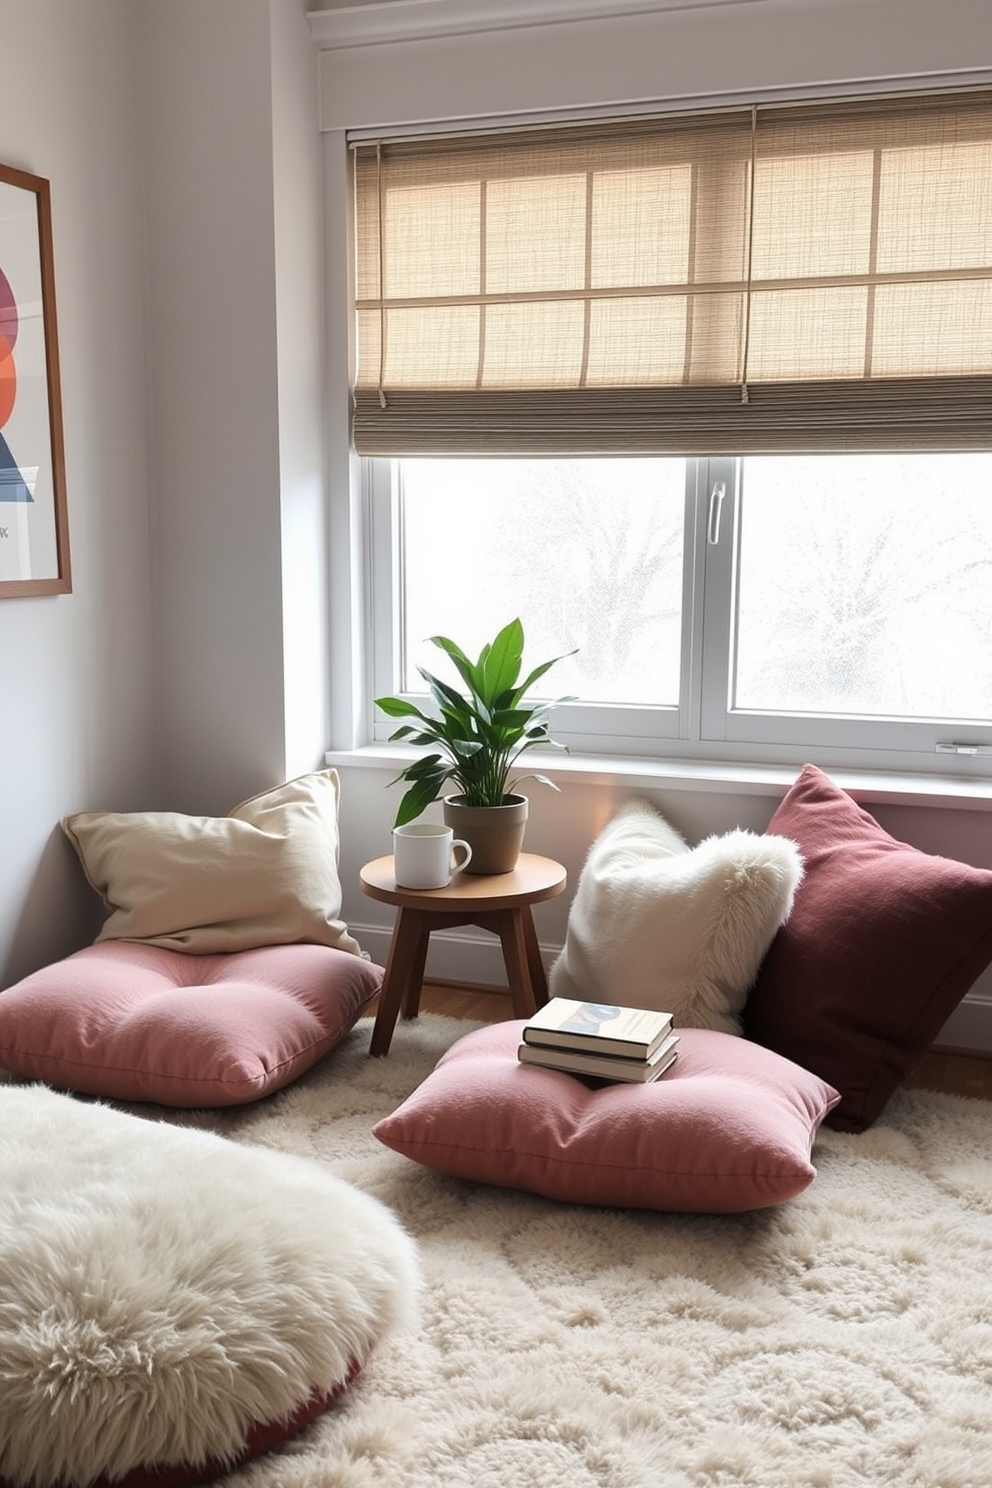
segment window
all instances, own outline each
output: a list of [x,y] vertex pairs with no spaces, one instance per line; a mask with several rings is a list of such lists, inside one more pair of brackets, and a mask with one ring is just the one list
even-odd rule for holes
[[806,751],[831,762],[948,771],[948,746],[983,747],[987,753],[955,756],[955,770],[987,772],[992,751],[992,454],[757,456],[729,459],[408,460],[373,462],[373,529],[377,536],[377,692],[424,691],[416,666],[438,667],[437,651],[423,643],[434,633],[450,634],[472,652],[517,613],[523,618],[532,662],[579,648],[549,676],[555,693],[577,697],[555,713],[554,736],[591,753],[798,760]]

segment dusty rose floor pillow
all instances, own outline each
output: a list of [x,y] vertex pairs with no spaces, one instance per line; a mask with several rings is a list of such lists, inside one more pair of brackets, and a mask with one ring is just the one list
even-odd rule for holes
[[800,853],[790,840],[741,830],[711,836],[692,848],[649,802],[634,799],[624,804],[595,840],[586,858],[569,912],[565,943],[551,970],[549,985],[552,997],[670,1011],[678,1027],[699,1027],[740,1034],[743,1003],[777,928],[789,914],[802,869]]
[[275,946],[223,955],[196,955],[138,943],[106,941],[84,949],[33,974],[0,994],[0,1067],[60,1089],[179,1107],[215,1107],[249,1102],[287,1085],[344,1038],[381,986],[383,968],[349,952],[314,944]]
[[816,1072],[842,1093],[827,1123],[846,1131],[861,1132],[877,1119],[895,1089],[992,958],[992,872],[926,853],[896,839],[817,767],[807,764],[772,817],[767,831],[796,841],[803,855],[806,870],[789,919],[777,933],[745,1005],[745,1035]]
[[682,1030],[677,1062],[653,1084],[607,1084],[517,1061],[523,1020],[511,1020],[471,1032],[450,1048],[415,1092],[394,1112],[374,1126],[374,1135],[386,1146],[430,1168],[455,1177],[524,1190],[567,1202],[685,1212],[739,1212],[782,1203],[803,1191],[816,1177],[810,1153],[820,1123],[839,1097],[825,1081],[772,1052],[734,1036],[709,1030]]

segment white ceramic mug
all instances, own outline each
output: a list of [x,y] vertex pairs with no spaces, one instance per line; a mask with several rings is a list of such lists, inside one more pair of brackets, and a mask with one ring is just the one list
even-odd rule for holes
[[[465,868],[471,860],[472,851],[468,843],[461,839],[455,839],[451,828],[439,824],[413,823],[393,829],[394,876],[398,887],[424,890],[444,887],[449,883],[453,872]],[[458,860],[459,849],[464,855]]]

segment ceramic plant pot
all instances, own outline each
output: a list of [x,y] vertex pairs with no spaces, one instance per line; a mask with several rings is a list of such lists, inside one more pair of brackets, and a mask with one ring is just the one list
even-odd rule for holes
[[507,873],[514,869],[522,846],[528,814],[528,799],[521,795],[507,795],[502,805],[491,807],[466,806],[461,796],[445,797],[443,801],[443,819],[454,831],[455,837],[467,841],[472,849],[471,861],[464,871],[469,874],[485,875]]

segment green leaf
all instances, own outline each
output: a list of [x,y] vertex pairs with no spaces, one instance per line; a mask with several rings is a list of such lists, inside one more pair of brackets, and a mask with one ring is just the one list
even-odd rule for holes
[[470,660],[461,648],[447,637],[437,635],[430,637],[431,643],[437,646],[449,656],[469,690],[474,694],[479,695],[481,688],[481,675],[478,669]]
[[446,773],[448,767],[444,765],[441,755],[433,753],[418,759],[404,768],[403,777],[413,781],[439,773]]
[[514,688],[520,673],[524,640],[523,626],[518,617],[504,627],[484,653],[484,661],[480,658],[483,686],[479,689],[485,701],[492,706],[500,695]]
[[397,697],[384,697],[375,699],[375,706],[390,717],[397,717],[416,716],[426,721],[426,717],[417,705]]
[[532,671],[518,689],[517,694],[518,699],[522,697],[533,687],[534,683],[547,673],[558,662],[576,654],[578,647],[571,651],[541,664]]
[[483,750],[483,745],[479,741],[455,739],[450,739],[450,746],[453,752],[462,760],[466,760],[478,755]]
[[442,712],[449,721],[457,725],[463,734],[470,734],[472,721],[475,715],[471,706],[461,694],[444,682],[422,668],[417,668],[428,684],[434,698]]
[[495,711],[492,718],[493,727],[502,731],[512,730],[519,735],[532,719],[534,710],[514,708],[516,709],[503,709]]
[[508,788],[510,792],[516,792],[520,784],[526,781],[531,780],[546,786],[560,793],[560,787],[554,782],[544,775],[535,773],[531,773],[515,778],[510,784]]
[[449,777],[446,771],[439,776],[423,781],[416,781],[405,794],[402,799],[393,826],[402,826],[414,820],[422,814],[424,810],[438,798],[443,781]]
[[398,730],[390,739],[396,739],[401,732],[407,735],[410,743],[417,745],[433,745],[437,744],[446,745],[444,737],[435,729],[419,731],[412,729]]

